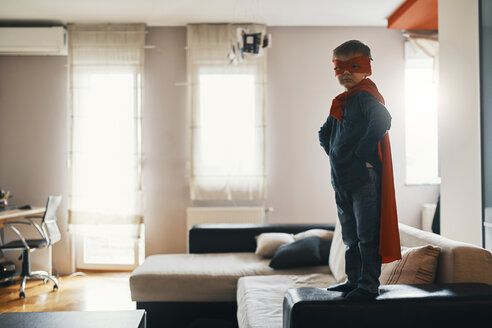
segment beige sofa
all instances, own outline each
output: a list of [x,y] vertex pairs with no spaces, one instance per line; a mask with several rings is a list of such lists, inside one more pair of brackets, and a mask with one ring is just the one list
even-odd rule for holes
[[[329,266],[331,270],[329,274],[312,273],[308,275],[294,275],[241,277],[238,282],[237,298],[238,308],[238,322],[240,328],[282,327],[283,321],[283,303],[286,292],[290,289],[302,287],[325,287],[345,280],[344,269],[343,245],[341,239],[339,225],[337,225],[331,246]],[[404,224],[399,224],[400,240],[403,247],[415,249],[421,246],[431,245],[435,248],[440,248],[440,255],[435,263],[436,269],[434,283],[451,283],[474,282],[486,283],[492,286],[492,256],[490,252],[482,248],[445,238],[439,235],[417,229]],[[383,266],[383,272],[394,271],[397,262]],[[417,277],[408,283],[422,283]],[[407,270],[402,266],[401,270]],[[404,257],[407,262],[411,261]],[[382,280],[382,285],[386,282]]]
[[[336,227],[331,246],[328,265],[281,270],[274,270],[268,266],[269,261],[254,254],[256,245],[255,236],[261,233],[274,231],[295,233],[314,228],[334,229],[333,225],[298,224],[294,225],[204,225],[195,227],[189,232],[190,254],[168,254],[149,256],[145,263],[134,271],[130,278],[130,285],[132,300],[137,302],[137,308],[148,311],[148,327],[158,327],[165,323],[171,327],[199,327],[204,319],[217,320],[203,324],[204,326],[223,327],[283,327],[282,312],[284,297],[288,290],[301,287],[324,287],[344,280],[344,246],[341,240],[340,229]],[[436,271],[432,283],[482,282],[492,285],[492,254],[481,248],[452,240],[402,224],[400,224],[400,237],[402,246],[412,248],[429,245],[440,248],[440,255],[435,263]],[[420,283],[419,279],[409,283]],[[390,272],[398,271],[393,267]]]

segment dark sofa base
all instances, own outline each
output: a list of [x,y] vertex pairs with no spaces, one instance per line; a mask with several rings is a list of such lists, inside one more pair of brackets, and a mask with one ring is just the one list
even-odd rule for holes
[[237,306],[236,302],[137,302],[137,309],[144,309],[147,313],[147,328],[237,328]]
[[300,288],[288,290],[284,299],[283,316],[283,328],[326,327],[328,323],[333,327],[376,327],[380,328],[409,327],[433,327],[480,327],[490,320],[490,312],[492,308],[492,286],[486,284],[472,283],[460,283],[458,284],[423,285],[386,285],[380,287],[380,294],[374,301],[349,301],[343,298],[341,292],[332,292],[319,288]]

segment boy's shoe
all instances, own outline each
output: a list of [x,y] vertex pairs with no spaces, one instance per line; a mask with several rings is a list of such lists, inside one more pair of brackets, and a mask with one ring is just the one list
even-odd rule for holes
[[356,287],[354,287],[345,282],[346,283],[342,283],[334,285],[333,285],[327,288],[328,291],[337,291],[345,293],[348,293],[356,289]]
[[346,299],[351,300],[373,300],[379,295],[376,291],[376,293],[360,288],[356,288],[345,296]]

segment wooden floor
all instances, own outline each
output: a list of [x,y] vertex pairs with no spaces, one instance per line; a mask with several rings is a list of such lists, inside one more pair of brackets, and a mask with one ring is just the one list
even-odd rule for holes
[[26,299],[19,299],[19,282],[17,279],[15,285],[0,288],[0,313],[9,312],[35,312],[58,311],[105,311],[134,310],[137,306],[131,300],[129,285],[129,280],[130,272],[102,273],[87,272],[85,276],[62,276],[59,280],[59,289],[53,292],[53,283],[48,281],[45,285],[43,281],[35,280],[29,281],[26,285]]

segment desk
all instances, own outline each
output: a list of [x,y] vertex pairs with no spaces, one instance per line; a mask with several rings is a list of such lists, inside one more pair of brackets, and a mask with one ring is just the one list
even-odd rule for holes
[[38,206],[36,207],[32,207],[32,209],[26,210],[16,209],[12,210],[0,211],[0,225],[2,225],[5,220],[14,218],[18,217],[22,217],[34,215],[42,214],[46,211],[45,207]]
[[26,210],[17,209],[2,211],[0,211],[0,245],[2,245],[3,244],[4,236],[3,226],[5,221],[15,218],[28,216],[33,215],[43,214],[47,208],[39,206],[35,206],[37,207],[32,207],[32,209]]

